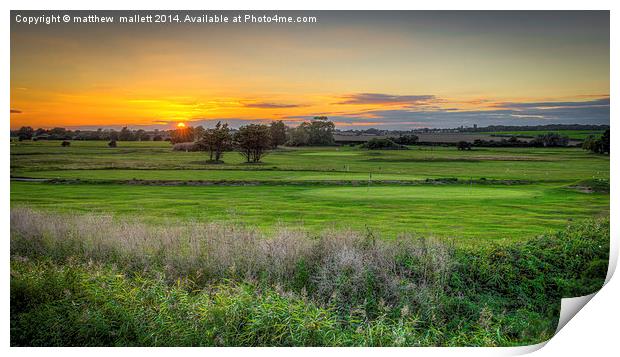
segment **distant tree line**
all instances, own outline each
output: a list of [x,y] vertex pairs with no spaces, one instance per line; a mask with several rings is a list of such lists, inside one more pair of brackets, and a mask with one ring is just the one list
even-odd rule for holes
[[536,136],[531,141],[520,140],[515,136],[497,141],[498,140],[487,140],[477,139],[473,141],[473,146],[478,147],[565,147],[569,145],[569,137],[567,136],[552,132],[551,132]]
[[466,132],[492,132],[515,131],[542,131],[579,130],[602,131],[608,129],[609,125],[566,124],[549,124],[547,125],[513,126],[503,125],[493,125],[485,127],[467,127],[461,126],[453,128],[419,128],[407,130],[392,130],[372,128],[362,129],[336,130],[336,133],[341,133],[359,135],[371,135],[400,136],[411,134],[428,133],[443,133]]
[[515,131],[548,131],[571,130],[586,130],[599,131],[609,129],[609,125],[598,125],[576,124],[550,124],[546,125],[531,125],[521,126],[493,125],[485,127],[461,127],[457,129],[462,132],[492,132]]
[[156,129],[148,131],[142,129],[132,130],[125,127],[119,131],[112,129],[82,130],[71,130],[60,127],[49,129],[38,128],[36,130],[29,126],[24,126],[19,129],[11,132],[12,136],[17,137],[19,141],[26,140],[85,140],[128,141],[161,141],[168,137],[170,131],[161,131]]

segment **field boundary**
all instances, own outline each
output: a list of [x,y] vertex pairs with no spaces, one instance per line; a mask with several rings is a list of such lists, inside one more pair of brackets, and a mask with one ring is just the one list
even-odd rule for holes
[[265,185],[269,186],[292,185],[324,185],[329,186],[334,185],[339,186],[349,185],[353,186],[376,185],[438,185],[459,184],[463,185],[467,184],[502,185],[523,185],[536,183],[534,181],[526,180],[477,179],[439,178],[429,178],[421,180],[293,180],[185,180],[160,180],[138,179],[119,180],[77,179],[47,178],[19,177],[11,177],[11,181],[24,182],[30,182],[54,184],[111,184],[134,185],[169,186],[254,186]]

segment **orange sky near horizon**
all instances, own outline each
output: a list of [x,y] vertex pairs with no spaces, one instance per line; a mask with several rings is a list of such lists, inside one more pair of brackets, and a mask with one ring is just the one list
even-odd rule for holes
[[[441,126],[466,121],[477,112],[491,122],[493,114],[506,103],[563,102],[558,108],[580,108],[580,101],[593,109],[598,121],[604,121],[609,95],[609,14],[564,14],[552,15],[458,14],[393,13],[372,17],[367,13],[323,13],[321,23],[268,26],[131,26],[63,25],[36,26],[11,23],[11,127],[73,127],[150,126],[173,127],[178,122],[195,123],[216,120],[246,121],[283,119],[291,124],[316,115],[328,115],[341,127],[388,126],[398,127]],[[519,106],[514,105],[513,112],[497,112],[518,123]],[[533,120],[539,115],[529,109],[522,116]],[[569,113],[566,120],[575,121],[582,112]],[[561,118],[563,112],[557,109],[548,119]],[[607,24],[591,25],[606,16]]]

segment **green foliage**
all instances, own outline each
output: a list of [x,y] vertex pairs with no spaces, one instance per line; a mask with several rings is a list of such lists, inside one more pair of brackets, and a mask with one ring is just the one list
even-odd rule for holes
[[270,124],[270,134],[272,147],[275,148],[286,143],[286,136],[288,127],[280,120],[274,121]]
[[601,154],[610,154],[610,131],[609,129],[604,132],[602,136],[598,137],[598,138],[592,135],[588,136],[584,141],[582,145],[582,149],[592,151],[590,152]]
[[362,145],[362,147],[371,150],[406,150],[407,148],[406,146],[395,143],[392,139],[380,139],[374,138]]
[[457,144],[457,149],[460,150],[471,150],[472,144],[466,141],[459,141]]
[[555,132],[551,132],[536,136],[530,143],[530,145],[548,147],[556,147],[567,146],[569,142],[568,136],[565,136]]
[[222,162],[223,152],[232,149],[232,137],[227,123],[223,124],[219,121],[218,121],[214,128],[205,129],[200,139],[197,143],[198,146],[209,153],[209,162]]
[[414,145],[419,141],[419,137],[417,135],[409,134],[405,134],[407,135],[402,135],[398,137],[394,138],[389,138],[393,141],[398,144],[405,145]]
[[335,129],[335,125],[324,116],[319,116],[308,122],[304,122],[296,127],[289,130],[288,146],[316,146],[333,145],[334,143],[333,133]]
[[129,272],[115,265],[72,258],[56,263],[43,256],[35,257],[13,256],[11,263],[11,345],[16,346],[379,346],[487,346],[529,344],[543,341],[552,336],[558,318],[560,298],[592,293],[601,287],[605,277],[609,243],[609,222],[599,220],[570,225],[566,230],[509,246],[494,246],[484,250],[458,250],[451,254],[455,263],[445,279],[423,273],[437,263],[438,255],[432,246],[426,258],[399,248],[395,267],[415,280],[422,273],[427,279],[417,290],[404,290],[395,301],[387,299],[380,285],[382,271],[363,270],[356,279],[357,271],[344,269],[334,279],[334,298],[323,301],[309,291],[313,283],[312,268],[303,260],[296,264],[297,277],[289,284],[262,283],[242,278],[201,286],[185,276],[171,281],[164,271]]
[[234,138],[235,145],[239,150],[240,154],[245,158],[247,163],[256,163],[260,162],[263,156],[266,155],[268,149],[272,147],[270,136],[270,127],[262,124],[248,124],[250,125],[243,126],[235,133]]

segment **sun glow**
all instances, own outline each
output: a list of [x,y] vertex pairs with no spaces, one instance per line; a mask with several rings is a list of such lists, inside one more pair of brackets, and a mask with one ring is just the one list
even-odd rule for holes
[[181,122],[177,124],[177,128],[185,128],[186,126],[186,124],[182,122]]

